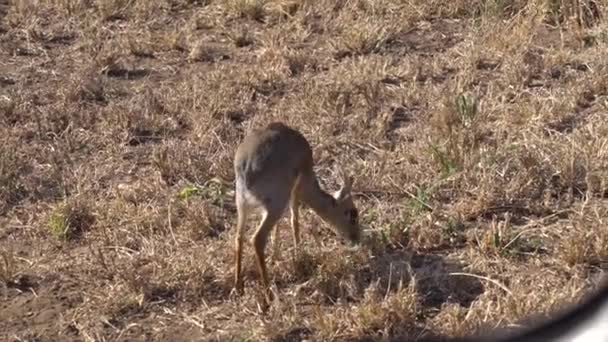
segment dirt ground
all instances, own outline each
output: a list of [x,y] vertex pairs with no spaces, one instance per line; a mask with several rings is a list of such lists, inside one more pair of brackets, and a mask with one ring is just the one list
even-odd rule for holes
[[[398,339],[415,341],[424,336],[458,336],[526,325],[529,317],[541,319],[592,290],[608,266],[608,65],[605,56],[608,46],[607,5],[600,1],[514,0],[510,1],[290,0],[98,0],[0,1],[0,339],[8,341],[360,341]],[[302,211],[302,249],[294,250],[288,220],[281,221],[280,253],[268,263],[276,299],[267,313],[260,310],[260,288],[250,245],[246,246],[244,263],[245,293],[241,297],[232,292],[235,218],[232,160],[236,146],[250,129],[280,120],[300,130],[313,145],[319,182],[327,191],[339,188],[338,168],[345,168],[355,179],[354,189],[365,235],[364,245],[354,249],[341,241],[331,229],[309,210]],[[320,244],[311,235],[311,226],[320,227]]]

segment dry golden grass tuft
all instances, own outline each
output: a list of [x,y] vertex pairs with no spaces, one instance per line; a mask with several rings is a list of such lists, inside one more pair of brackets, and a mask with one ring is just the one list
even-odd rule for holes
[[[608,88],[605,52],[608,47],[607,5],[597,0],[516,0],[510,1],[290,0],[14,1],[0,4],[0,105],[0,339],[54,339],[118,340],[122,339],[239,341],[246,340],[301,341],[380,340],[384,338],[462,335],[526,323],[526,315],[548,316],[563,304],[575,301],[590,288],[608,265],[608,122]],[[251,248],[247,244],[244,261],[245,294],[237,297],[232,291],[235,210],[232,159],[236,146],[249,130],[279,119],[301,130],[313,146],[321,185],[332,190],[337,189],[336,166],[343,166],[355,176],[355,193],[366,237],[363,247],[349,248],[310,211],[302,211],[302,250],[294,250],[287,220],[281,221],[280,253],[268,263],[276,300],[264,315],[259,310],[261,294]]]

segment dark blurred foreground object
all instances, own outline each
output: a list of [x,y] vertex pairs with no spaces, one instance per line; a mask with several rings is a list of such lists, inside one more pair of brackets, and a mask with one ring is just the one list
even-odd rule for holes
[[535,324],[527,328],[512,332],[497,330],[490,335],[473,337],[453,338],[444,338],[428,337],[417,341],[426,342],[588,342],[608,342],[608,276],[605,276],[596,290],[587,296],[579,303],[562,310],[549,320],[543,321],[536,320]]

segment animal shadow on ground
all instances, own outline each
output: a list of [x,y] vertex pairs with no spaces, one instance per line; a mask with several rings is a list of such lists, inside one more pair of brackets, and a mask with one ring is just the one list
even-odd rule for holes
[[[322,289],[306,289],[313,292],[306,294],[314,297],[313,291],[323,291],[325,296],[330,298],[326,305],[342,301],[360,303],[357,305],[366,305],[370,304],[367,299],[363,299],[365,290],[373,286],[385,294],[407,295],[398,293],[399,289],[406,287],[411,280],[415,281],[415,293],[418,310],[414,313],[390,315],[391,319],[398,319],[389,323],[389,327],[382,333],[371,327],[369,334],[350,339],[347,341],[374,341],[378,340],[401,341],[415,341],[425,338],[431,341],[442,341],[448,337],[432,334],[426,330],[423,324],[419,324],[416,317],[423,315],[427,317],[433,316],[443,304],[450,303],[468,307],[484,290],[482,283],[477,278],[467,276],[463,269],[463,265],[435,254],[408,253],[402,250],[389,250],[378,253],[353,269],[353,282],[348,290],[340,289],[336,286],[329,286],[323,282],[317,283]],[[305,340],[314,334],[315,327],[307,327],[299,326],[272,337],[272,341],[288,342]],[[334,279],[333,283],[341,282]]]
[[455,303],[463,307],[469,307],[474,300],[484,291],[483,285],[477,278],[467,277],[460,264],[450,261],[445,261],[441,256],[433,255],[416,254],[412,257],[411,264],[414,274],[417,280],[418,291],[422,298],[422,305],[426,308],[434,309],[439,308],[444,304],[449,303]]
[[[395,276],[396,272],[409,272],[415,279],[418,301],[422,311],[426,317],[432,317],[444,304],[453,303],[468,308],[477,297],[483,293],[484,288],[479,279],[467,276],[463,269],[463,265],[457,262],[445,259],[442,255],[415,253],[409,257],[409,262],[404,259],[402,253],[387,253],[387,255],[377,258],[375,268],[381,269],[383,265],[393,265],[393,270],[386,270],[382,276],[385,282],[391,282],[390,278]],[[442,341],[449,337],[432,334],[423,327],[417,325],[406,329],[394,329],[398,332],[408,331],[404,334],[400,333],[385,337],[390,341],[416,341],[422,338],[431,341]],[[374,341],[378,339],[372,336],[364,337],[356,341]],[[409,271],[402,268],[409,263]],[[411,324],[406,321],[402,324]],[[403,277],[404,281],[408,278]]]
[[383,254],[375,256],[369,264],[369,271],[374,273],[369,275],[365,287],[372,281],[379,279],[382,287],[396,289],[399,281],[403,280],[405,284],[412,276],[415,280],[417,292],[419,296],[420,304],[426,309],[436,309],[447,303],[454,303],[467,308],[483,291],[482,283],[476,278],[466,276],[463,270],[463,265],[456,262],[444,259],[442,255],[414,253],[408,257],[404,251],[390,251]]

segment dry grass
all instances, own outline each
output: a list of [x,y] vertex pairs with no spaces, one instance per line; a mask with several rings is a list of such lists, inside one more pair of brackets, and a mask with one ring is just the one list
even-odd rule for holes
[[[0,337],[27,340],[123,340],[130,339],[319,341],[377,339],[388,336],[463,335],[518,323],[531,314],[546,315],[588,291],[608,263],[608,85],[605,52],[608,47],[607,6],[601,1],[512,0],[440,1],[357,0],[103,1],[0,1],[0,214]],[[314,147],[320,181],[326,188],[336,188],[335,166],[343,165],[355,175],[357,198],[367,237],[366,245],[354,250],[341,244],[330,230],[323,227],[318,245],[305,227],[320,223],[309,211],[303,211],[303,251],[294,255],[287,222],[281,222],[282,251],[269,266],[277,299],[265,315],[258,311],[260,291],[250,248],[246,249],[244,269],[246,293],[240,298],[231,293],[234,222],[232,157],[236,147],[248,130],[278,119],[302,130]]]

